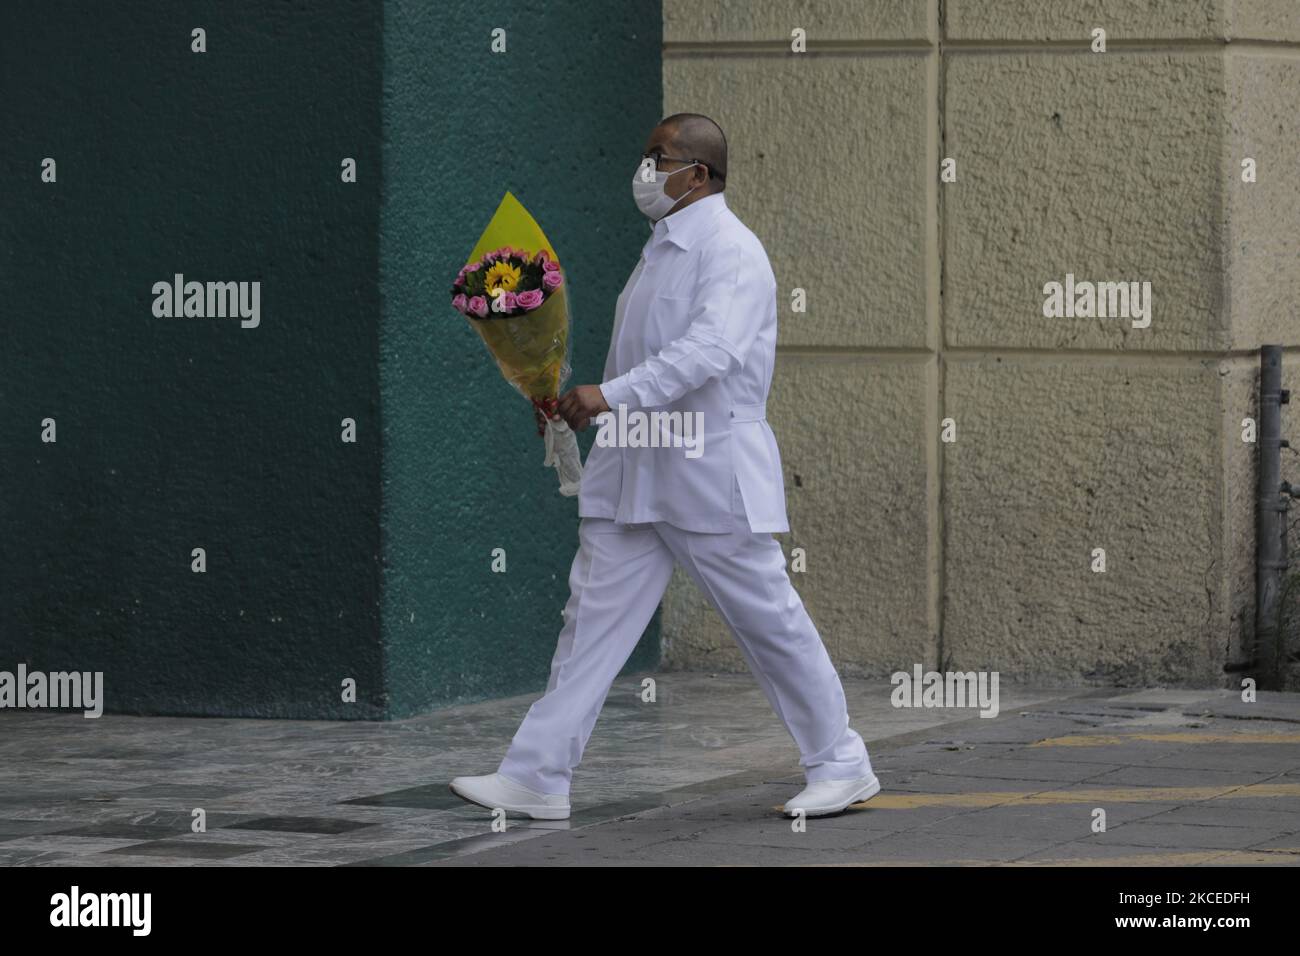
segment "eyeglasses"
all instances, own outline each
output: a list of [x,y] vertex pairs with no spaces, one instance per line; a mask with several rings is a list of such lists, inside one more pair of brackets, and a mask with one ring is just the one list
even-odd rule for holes
[[642,162],[653,159],[657,171],[665,171],[660,164],[665,160],[687,164],[701,163],[708,171],[711,178],[715,178],[721,181],[725,181],[725,176],[709,163],[691,158],[680,158],[665,156],[657,152],[642,154]]

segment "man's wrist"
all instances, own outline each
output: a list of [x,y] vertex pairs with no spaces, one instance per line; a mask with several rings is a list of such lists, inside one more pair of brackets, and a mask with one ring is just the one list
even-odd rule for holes
[[621,404],[630,406],[633,402],[632,393],[626,382],[626,376],[619,376],[597,386],[611,412]]

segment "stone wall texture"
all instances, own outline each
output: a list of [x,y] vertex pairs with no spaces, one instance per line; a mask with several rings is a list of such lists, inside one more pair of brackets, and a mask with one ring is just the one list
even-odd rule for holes
[[[1294,388],[1300,356],[1300,135],[1300,5],[1290,0],[905,0],[701,4],[664,0],[664,112],[697,111],[716,118],[730,139],[729,205],[763,239],[777,276],[783,318],[769,416],[782,450],[792,527],[782,546],[806,553],[806,570],[791,574],[842,674],[879,677],[915,666],[998,670],[1003,680],[1078,685],[1093,683],[1214,685],[1254,632],[1255,445],[1242,441],[1242,418],[1256,416],[1260,344],[1284,345],[1284,386]],[[743,670],[743,661],[720,619],[679,571],[664,603],[665,666]],[[1143,329],[1128,318],[1045,318],[1044,283],[1075,280],[1151,282],[1151,322]],[[792,289],[807,289],[807,312],[791,311]],[[940,181],[941,161],[956,160],[956,182]],[[1242,182],[1244,159],[1255,160],[1258,181]],[[794,29],[806,30],[806,53],[792,50]],[[1094,28],[1105,30],[1106,52],[1093,51]],[[1105,572],[1094,571],[1093,549],[1105,548]],[[951,420],[956,440],[940,440],[943,421]]]

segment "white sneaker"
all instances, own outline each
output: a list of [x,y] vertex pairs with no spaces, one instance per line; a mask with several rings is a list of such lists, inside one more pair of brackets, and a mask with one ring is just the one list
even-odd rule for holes
[[523,814],[535,819],[560,820],[569,818],[570,808],[568,796],[560,794],[548,794],[536,791],[498,773],[484,775],[455,777],[450,783],[449,788],[455,794],[468,801],[485,807]]
[[801,809],[806,816],[819,816],[840,812],[851,804],[868,800],[880,791],[881,786],[874,773],[870,772],[862,778],[820,781],[811,784],[784,805],[784,815],[793,816]]

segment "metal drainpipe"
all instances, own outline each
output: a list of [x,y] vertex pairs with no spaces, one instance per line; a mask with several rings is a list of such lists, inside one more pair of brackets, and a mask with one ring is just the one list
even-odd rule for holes
[[1261,346],[1258,438],[1256,623],[1253,646],[1247,649],[1246,659],[1228,664],[1224,670],[1252,670],[1261,666],[1260,655],[1262,648],[1273,644],[1279,591],[1287,567],[1286,524],[1291,489],[1283,487],[1280,474],[1280,449],[1290,445],[1281,437],[1280,406],[1289,402],[1289,391],[1281,388],[1281,346]]

